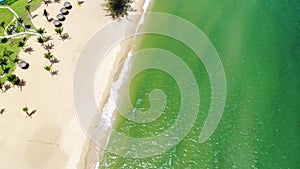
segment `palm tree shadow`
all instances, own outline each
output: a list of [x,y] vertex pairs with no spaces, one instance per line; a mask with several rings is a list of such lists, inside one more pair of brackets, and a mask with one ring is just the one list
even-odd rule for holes
[[56,58],[52,58],[50,61],[52,65],[60,62],[61,61]]
[[17,85],[20,89],[22,92],[22,88],[26,85],[26,81],[22,79],[17,83]]
[[51,0],[43,0],[45,5],[48,6],[51,2]]
[[24,47],[24,52],[30,54],[32,54],[30,53],[34,51],[32,47],[26,47],[25,49]]
[[54,19],[55,18],[52,18],[48,19],[48,22],[52,22]]
[[25,113],[28,115],[26,116],[32,118],[32,114],[33,116],[37,111],[38,110],[34,110],[29,113]]
[[71,39],[71,38],[68,33],[65,33],[61,35],[61,38],[64,42],[64,40],[68,40]]
[[2,117],[5,111],[6,111],[5,108],[3,108],[0,110],[0,114]]
[[52,50],[54,48],[54,44],[52,43],[48,43],[44,45],[45,51],[46,49],[49,53],[51,49]]
[[51,76],[59,75],[59,70],[53,70],[51,71],[50,72]]
[[32,16],[32,20],[33,19],[39,15],[37,14],[35,14]]
[[45,36],[44,39],[45,42],[47,42],[54,39],[52,37],[50,34],[49,36]]
[[3,91],[5,92],[11,88],[12,86],[9,84],[5,84],[4,87],[5,90]]

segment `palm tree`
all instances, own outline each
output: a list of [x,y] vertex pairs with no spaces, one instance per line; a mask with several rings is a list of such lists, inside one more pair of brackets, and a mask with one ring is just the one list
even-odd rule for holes
[[54,59],[54,55],[50,52],[46,52],[48,53],[44,53],[44,58],[48,59],[50,61],[53,57]]
[[17,22],[22,25],[24,21],[23,18],[19,17],[18,19],[17,17]]
[[7,34],[11,35],[13,31],[12,29],[8,27],[6,30]]
[[45,40],[43,39],[45,38],[39,37],[38,36],[37,41],[38,43],[42,43],[40,44],[44,47]]
[[55,28],[55,32],[60,35],[61,38],[63,32],[63,28],[62,27],[60,28]]
[[29,114],[29,109],[26,105],[26,107],[24,107],[23,106],[22,111],[25,112],[27,116],[25,117],[29,117],[32,118],[32,114],[33,115],[38,111],[36,110],[32,110]]
[[8,61],[12,62],[13,56],[12,58],[12,54],[14,54],[14,52],[10,50],[5,48],[2,54],[3,57],[0,62],[4,62],[3,61],[6,63]]
[[4,74],[8,74],[11,68],[9,66],[5,65],[1,65],[1,69],[2,69]]
[[45,9],[44,8],[43,15],[44,16],[45,16],[47,20],[48,21],[49,21],[49,17],[48,19],[49,14],[47,10]]
[[17,63],[19,60],[18,56],[10,58],[10,61],[13,63]]
[[4,30],[5,28],[5,21],[2,21],[0,24],[0,25]]
[[6,48],[5,48],[2,54],[4,57],[8,57],[9,58],[14,52]]
[[49,72],[51,72],[52,66],[53,65],[47,65],[43,67],[45,68],[44,69]]
[[5,82],[1,81],[0,82],[0,88],[2,92],[5,92],[4,88]]
[[128,15],[128,10],[129,10],[131,6],[132,0],[105,0],[104,6],[106,7],[113,19],[123,17],[126,15]]
[[18,41],[17,46],[22,48],[22,50],[25,45],[25,42],[23,41]]
[[44,33],[47,33],[45,29],[46,28],[39,28],[35,31],[38,33],[42,35],[42,37]]
[[8,58],[6,57],[1,57],[0,60],[0,64],[2,69],[3,67],[3,66],[7,64],[8,60]]
[[14,74],[11,74],[7,76],[7,81],[9,81],[13,86],[18,84],[19,80],[20,80],[19,77]]
[[26,113],[27,117],[33,118],[32,117],[32,116],[36,111],[37,110],[33,110],[30,114],[29,112],[29,108],[27,106],[23,108],[22,107],[22,111]]
[[29,108],[27,106],[22,109],[24,113],[25,112],[27,114],[28,114]]
[[31,6],[28,4],[24,6],[26,7],[25,8],[32,19],[32,16],[30,10]]

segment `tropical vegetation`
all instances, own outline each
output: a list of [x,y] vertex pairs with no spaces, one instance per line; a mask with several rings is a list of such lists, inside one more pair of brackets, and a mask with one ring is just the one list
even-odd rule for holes
[[19,78],[15,75],[13,73],[15,69],[16,65],[16,64],[18,61],[18,57],[14,52],[10,50],[5,48],[0,55],[0,76],[1,90],[4,91],[5,83],[6,81],[10,82],[13,86],[17,84]]
[[114,19],[116,18],[120,18],[125,16],[128,15],[128,11],[130,10],[131,6],[132,0],[105,0],[104,5],[105,6],[107,10]]
[[[0,90],[3,92],[8,89],[10,85],[17,85],[17,82],[21,80],[17,75],[13,74],[17,64],[18,60],[18,54],[21,48],[25,47],[25,41],[29,35],[24,36],[26,37],[14,38],[10,39],[6,38],[0,39]],[[31,11],[36,9],[41,5],[42,0],[36,0],[31,2],[29,7],[27,1],[8,0],[1,4],[8,5],[21,17],[14,22],[12,22],[14,16],[12,12],[7,9],[0,9],[1,16],[0,19],[0,35],[4,35],[4,33],[11,34],[12,30],[9,24],[14,25],[17,23],[20,24],[25,24],[25,26],[33,28],[31,21]],[[22,31],[23,27],[21,25],[15,29],[18,31]]]
[[48,19],[49,15],[49,12],[45,9],[44,9],[43,13],[43,17],[44,15],[47,20],[48,21],[49,21],[49,17]]
[[58,28],[55,28],[55,32],[61,36],[59,37],[62,37],[63,29],[62,27]]

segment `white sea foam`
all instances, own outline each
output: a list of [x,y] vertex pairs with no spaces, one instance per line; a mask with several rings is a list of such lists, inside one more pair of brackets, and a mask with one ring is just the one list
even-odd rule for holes
[[[119,94],[118,95],[119,90],[124,82],[127,78],[129,71],[130,71],[132,54],[129,51],[127,58],[126,58],[122,69],[117,80],[112,84],[112,88],[111,88],[109,97],[107,102],[104,106],[102,110],[102,113],[99,120],[98,120],[95,129],[94,127],[93,137],[100,147],[98,148],[103,149],[108,144],[110,133],[113,121],[113,115],[116,109],[116,102],[118,98]],[[100,168],[99,167],[99,162],[95,165],[96,169]],[[108,138],[107,140],[106,135],[106,133]]]
[[[116,108],[116,101],[118,98],[119,93],[118,95],[119,90],[123,83],[126,79],[131,65],[132,52],[131,50],[128,54],[127,58],[125,60],[123,67],[119,76],[117,80],[112,84],[112,88],[111,88],[109,97],[107,102],[103,108],[102,111],[101,120],[100,118],[101,125],[100,123],[101,127],[103,127],[110,128],[112,124],[113,119],[112,118],[114,112]],[[140,27],[144,22],[144,16],[147,11],[148,8],[151,0],[145,0],[143,7],[143,13],[140,19],[139,19],[136,31],[137,32]]]
[[103,108],[102,114],[102,118],[105,119],[106,123],[106,126],[110,127],[112,124],[112,117],[114,112],[116,108],[116,102],[118,98],[119,94],[118,95],[119,90],[126,79],[131,66],[131,60],[132,56],[131,52],[129,52],[127,58],[126,58],[122,69],[118,78],[112,85],[112,87],[110,91],[110,95],[107,102]]
[[141,18],[140,18],[136,28],[135,33],[137,33],[139,29],[143,24],[145,20],[145,15],[149,7],[151,0],[145,0],[144,4],[143,5],[143,12]]

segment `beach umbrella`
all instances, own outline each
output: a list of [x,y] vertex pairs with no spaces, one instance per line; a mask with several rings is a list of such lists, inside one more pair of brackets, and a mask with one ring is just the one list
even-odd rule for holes
[[20,61],[18,64],[18,66],[22,69],[26,69],[30,66],[29,65],[26,61]]
[[84,0],[77,0],[78,4],[80,4],[84,3]]
[[64,7],[60,9],[60,11],[63,15],[67,15],[69,13],[67,9]]
[[64,21],[65,20],[65,16],[64,15],[60,13],[60,14],[57,15],[57,19],[60,21]]
[[54,20],[53,24],[54,24],[55,27],[61,27],[62,25],[62,23],[58,20]]
[[62,5],[67,9],[71,9],[72,7],[71,3],[70,2],[66,2]]

